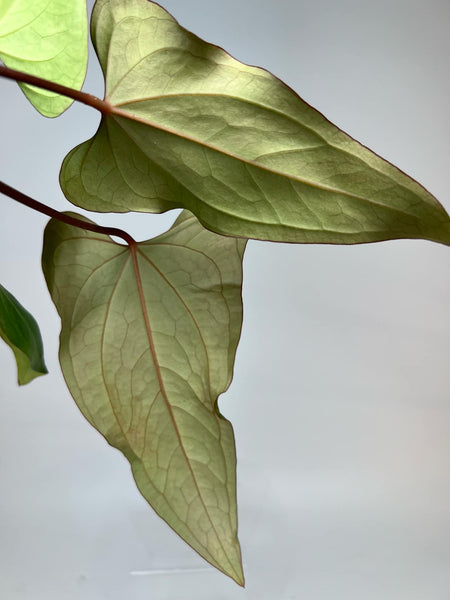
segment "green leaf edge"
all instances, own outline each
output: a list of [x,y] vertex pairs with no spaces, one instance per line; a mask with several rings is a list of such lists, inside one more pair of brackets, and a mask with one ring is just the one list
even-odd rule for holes
[[[0,284],[0,336],[12,350],[16,359],[19,385],[25,385],[37,377],[44,375],[48,373],[44,360],[42,339],[38,324],[34,318],[17,300],[13,295]],[[12,313],[13,322],[10,321],[11,317],[8,312]],[[18,339],[21,334],[23,339]]]
[[[77,73],[72,76],[72,81],[61,81],[59,77],[49,77],[38,68],[43,61],[35,61],[21,58],[0,49],[0,59],[6,66],[32,75],[41,76],[54,82],[62,84],[77,90],[81,90],[86,77],[88,61],[88,24],[86,0],[68,0],[67,4],[73,4],[76,14],[83,39],[83,43],[77,45],[76,52],[71,54],[77,56],[77,64],[81,65]],[[49,118],[56,118],[66,111],[73,103],[74,99],[28,84],[18,82],[19,86],[28,100],[37,111],[42,115]],[[31,23],[27,23],[16,31],[6,32],[6,40],[9,34],[16,35],[19,31],[19,41],[22,30],[25,36]],[[14,0],[12,0],[9,6],[2,11],[1,18],[5,17],[10,9],[14,4]],[[47,0],[42,11],[36,18],[40,17],[42,13],[46,12],[50,5],[52,0]],[[55,54],[49,62],[56,58],[59,54]],[[69,27],[73,28],[72,21]],[[3,36],[0,34],[0,43]],[[50,17],[47,22],[52,22]]]

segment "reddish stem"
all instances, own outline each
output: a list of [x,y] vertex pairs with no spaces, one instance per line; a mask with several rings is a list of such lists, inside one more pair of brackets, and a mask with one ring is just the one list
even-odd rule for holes
[[104,114],[111,113],[111,106],[108,102],[90,94],[85,93],[36,76],[12,69],[0,64],[0,76],[19,82],[31,85],[68,97],[92,107]]
[[135,246],[136,242],[132,236],[126,232],[117,228],[101,226],[93,223],[89,223],[75,217],[71,217],[35,200],[12,187],[0,181],[0,192],[9,197],[41,213],[58,220],[66,224],[104,235],[116,236],[121,238],[131,247]]

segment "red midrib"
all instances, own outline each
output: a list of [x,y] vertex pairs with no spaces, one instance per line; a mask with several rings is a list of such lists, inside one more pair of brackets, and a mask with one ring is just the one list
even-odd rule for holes
[[207,509],[200,491],[189,459],[186,453],[178,427],[165,389],[160,366],[158,361],[151,328],[146,307],[144,294],[137,256],[137,245],[132,245],[130,248],[136,280],[139,297],[147,335],[160,389],[175,430],[178,439],[179,445],[182,451],[189,469],[191,476],[205,512],[216,535],[217,539],[229,561],[232,570],[238,575],[235,570],[232,562],[229,558]]

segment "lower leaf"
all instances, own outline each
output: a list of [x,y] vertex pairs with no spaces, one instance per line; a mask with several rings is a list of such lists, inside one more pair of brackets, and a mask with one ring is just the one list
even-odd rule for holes
[[204,229],[195,217],[184,211],[167,233],[154,239],[127,247],[116,243],[107,236],[89,232],[52,220],[47,226],[44,237],[43,268],[50,293],[61,317],[60,361],[67,384],[78,406],[93,426],[101,432],[110,444],[122,451],[129,461],[139,489],[158,514],[189,544],[210,563],[243,585],[240,547],[237,539],[235,453],[232,426],[217,411],[217,398],[230,384],[242,318],[242,258],[246,241],[216,235]]

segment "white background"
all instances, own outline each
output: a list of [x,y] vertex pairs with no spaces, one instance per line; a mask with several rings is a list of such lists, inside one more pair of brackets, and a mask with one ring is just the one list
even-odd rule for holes
[[[18,389],[12,353],[4,344],[0,349],[0,597],[9,600],[442,600],[450,599],[450,316],[450,249],[430,242],[407,240],[351,247],[290,245],[250,242],[245,256],[244,323],[233,384],[220,402],[222,412],[233,422],[237,442],[239,526],[247,585],[244,590],[206,564],[155,515],[134,487],[127,462],[82,417],[64,385],[57,361],[59,320],[49,298],[39,264],[45,217],[1,196],[1,281],[34,315],[41,325],[50,375]],[[166,0],[163,4],[186,28],[225,48],[236,58],[271,70],[345,131],[417,179],[450,210],[450,119],[448,115],[450,36],[450,6],[447,0],[200,0]],[[47,120],[34,111],[13,82],[0,81],[0,172],[3,180],[56,209],[71,209],[59,190],[58,171],[65,153],[95,132],[100,117],[92,109],[75,105],[59,119]],[[126,228],[138,239],[146,239],[167,228],[174,216],[95,215],[96,222]],[[84,90],[102,96],[102,82],[94,56]]]

